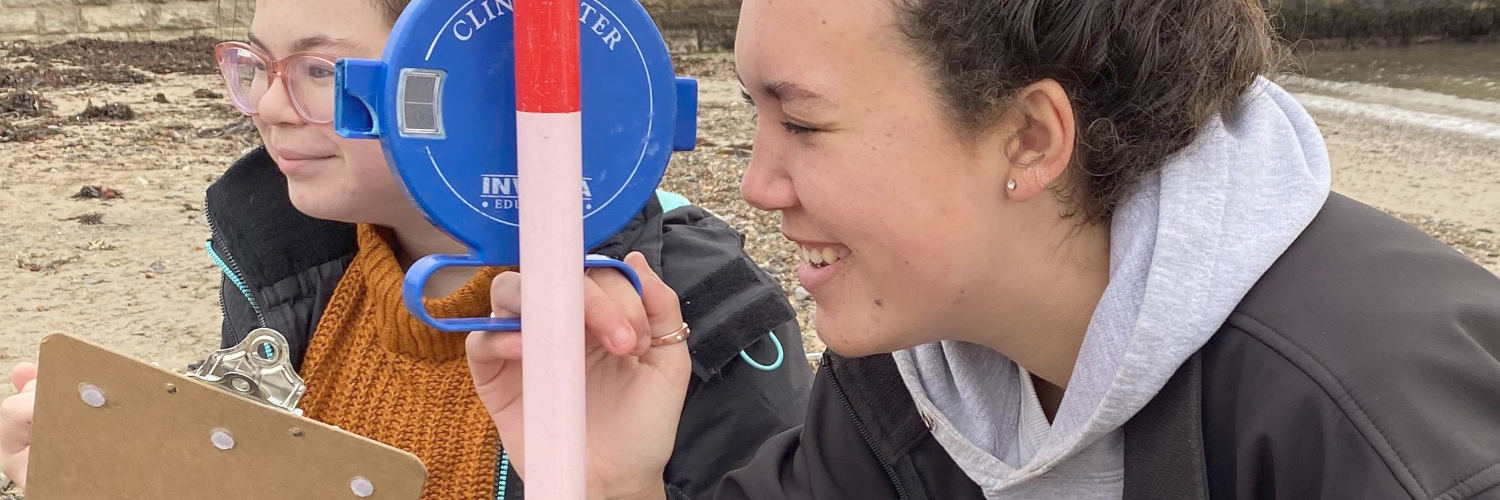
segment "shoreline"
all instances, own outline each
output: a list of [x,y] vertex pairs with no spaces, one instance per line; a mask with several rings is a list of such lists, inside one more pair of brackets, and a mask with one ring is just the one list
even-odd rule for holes
[[1447,43],[1464,44],[1483,44],[1500,42],[1500,30],[1488,33],[1463,36],[1441,34],[1362,36],[1334,36],[1290,38],[1280,34],[1294,56],[1300,59],[1307,50],[1350,52],[1376,48],[1408,47],[1422,45]]
[[1333,190],[1385,210],[1451,220],[1481,231],[1500,232],[1500,139],[1486,139],[1474,135],[1373,118],[1357,114],[1313,110],[1312,114],[1323,133],[1333,167]]

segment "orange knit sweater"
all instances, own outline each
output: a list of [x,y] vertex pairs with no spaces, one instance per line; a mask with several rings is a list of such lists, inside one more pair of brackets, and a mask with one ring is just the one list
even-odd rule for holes
[[[359,249],[328,304],[305,356],[301,371],[308,388],[300,404],[307,416],[418,455],[429,471],[422,500],[446,500],[493,498],[498,433],[475,391],[464,354],[465,334],[438,332],[410,315],[401,296],[404,274],[389,243],[390,231],[368,225],[358,226]],[[489,283],[498,270],[484,269],[450,297],[424,302],[434,317],[489,316]]]

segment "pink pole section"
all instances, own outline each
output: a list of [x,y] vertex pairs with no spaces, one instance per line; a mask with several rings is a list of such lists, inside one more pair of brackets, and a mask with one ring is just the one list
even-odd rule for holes
[[515,5],[518,175],[522,274],[523,370],[525,436],[525,475],[528,498],[583,500],[586,494],[586,442],[583,292],[582,178],[579,61],[578,0],[516,0]]

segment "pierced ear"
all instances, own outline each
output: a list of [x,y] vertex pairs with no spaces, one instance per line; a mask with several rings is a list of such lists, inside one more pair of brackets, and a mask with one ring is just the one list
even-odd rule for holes
[[1014,138],[1008,142],[1006,153],[1011,162],[1010,177],[1006,183],[1007,192],[1013,199],[1024,200],[1050,189],[1064,178],[1072,159],[1075,143],[1075,122],[1070,100],[1060,84],[1050,79],[1044,79],[1021,89],[1017,94],[1015,105],[1016,111],[1023,123],[1017,126]]

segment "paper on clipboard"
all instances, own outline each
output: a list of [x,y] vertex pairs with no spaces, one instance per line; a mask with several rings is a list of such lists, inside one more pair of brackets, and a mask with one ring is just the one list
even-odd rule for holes
[[143,363],[66,334],[51,334],[42,341],[26,495],[31,500],[150,499],[378,499],[411,500],[420,497],[427,471],[415,455],[319,422],[258,403],[161,368]]

